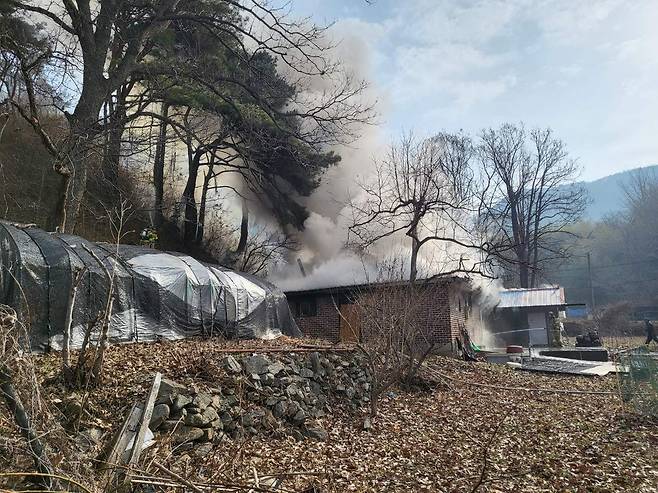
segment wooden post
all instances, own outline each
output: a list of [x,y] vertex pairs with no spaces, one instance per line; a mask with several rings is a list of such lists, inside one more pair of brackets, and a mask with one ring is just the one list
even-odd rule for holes
[[159,391],[162,375],[158,371],[153,380],[152,386],[144,407],[140,426],[137,434],[135,438],[128,462],[127,464],[129,468],[135,466],[138,462],[145,436],[148,429],[156,399]]
[[106,458],[102,461],[107,468],[107,476],[112,477],[115,471],[120,464],[121,457],[128,445],[131,439],[136,436],[138,426],[140,417],[143,413],[141,408],[136,402],[128,414],[120,430],[114,437],[109,451]]

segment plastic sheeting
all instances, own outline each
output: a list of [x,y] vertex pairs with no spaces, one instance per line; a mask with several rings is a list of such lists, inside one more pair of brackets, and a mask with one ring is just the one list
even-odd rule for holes
[[[29,323],[29,336],[33,350],[61,349],[69,295],[77,275],[81,275],[73,311],[71,346],[75,348],[81,345],[87,325],[104,310],[111,290],[113,299],[109,337],[111,342],[151,341],[161,339],[177,339],[198,335],[220,335],[230,338],[275,338],[283,334],[296,337],[301,335],[290,312],[285,295],[275,286],[257,277],[229,270],[220,266],[202,263],[191,257],[182,254],[129,245],[96,244],[79,237],[61,234],[51,234],[36,228],[19,228],[0,220],[0,302],[15,307]],[[111,281],[106,277],[105,268],[111,273]]]

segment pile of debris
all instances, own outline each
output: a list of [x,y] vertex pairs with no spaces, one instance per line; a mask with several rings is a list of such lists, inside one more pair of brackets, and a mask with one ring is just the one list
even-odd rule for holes
[[200,389],[196,384],[189,387],[165,378],[161,384],[150,421],[150,430],[162,434],[169,434],[178,450],[188,450],[197,444],[239,438],[247,434],[291,435],[299,439],[306,437],[324,440],[328,434],[318,423],[333,403],[342,403],[352,407],[357,407],[369,402],[370,378],[361,357],[355,353],[334,354],[313,352],[299,354],[291,353],[272,358],[259,353],[242,357],[227,356],[220,362],[221,374],[217,379],[217,386]]

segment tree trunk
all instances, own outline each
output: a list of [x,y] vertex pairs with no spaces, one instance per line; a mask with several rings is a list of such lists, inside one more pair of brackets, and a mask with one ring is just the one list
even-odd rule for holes
[[58,184],[58,197],[54,208],[48,215],[46,227],[49,231],[59,230],[62,219],[65,215],[66,194],[68,189],[68,184],[70,177],[67,175],[59,173],[60,180]]
[[168,118],[169,103],[165,102],[162,104],[161,113],[163,119],[160,124],[159,133],[156,147],[153,170],[154,192],[155,199],[154,204],[154,224],[156,228],[160,228],[164,221],[163,205],[164,187],[164,174],[167,134],[167,127],[166,118]]
[[101,331],[92,370],[90,376],[94,385],[99,385],[102,381],[102,375],[105,351],[108,346],[107,340],[110,327],[114,300],[113,295],[113,290],[111,285],[109,296],[111,297],[107,305],[106,312],[104,315],[101,327]]
[[526,288],[530,287],[529,278],[529,270],[527,250],[524,245],[521,245],[522,253],[520,253],[518,257],[519,265],[519,280],[521,288]]
[[85,142],[79,152],[72,153],[72,159],[74,163],[74,168],[73,173],[69,181],[64,202],[65,213],[60,224],[60,231],[69,234],[73,234],[77,223],[80,209],[86,191],[88,179],[88,162],[89,156],[86,147],[89,142]]
[[[531,246],[530,250],[532,253],[532,260],[530,265],[531,273],[530,287],[532,288],[536,287],[536,281],[539,258],[539,248],[541,219],[543,208],[543,191],[541,190],[538,198],[531,237]],[[544,184],[544,179],[541,180],[541,187],[543,190]]]
[[209,168],[207,172],[204,177],[201,199],[199,208],[198,221],[198,225],[196,237],[196,242],[199,246],[202,244],[204,236],[205,222],[206,213],[207,195],[208,190],[210,181],[213,176],[213,170],[214,166],[213,163],[209,163]]
[[62,356],[63,372],[66,378],[71,367],[70,356],[70,344],[74,309],[78,287],[74,284],[71,289],[69,295],[66,312],[66,317],[64,327],[64,336],[62,352]]
[[[74,116],[71,119],[71,134],[64,152],[59,158],[55,166],[56,170],[65,175],[60,192],[60,199],[58,209],[59,231],[73,235],[77,221],[80,209],[87,188],[88,176],[88,167],[94,155],[95,140],[99,136],[93,134],[93,127],[97,123],[98,117],[79,119]],[[99,115],[101,103],[100,102],[94,115]]]
[[530,266],[530,275],[529,288],[535,288],[537,283],[538,257],[538,248],[535,240],[532,249],[532,260]]
[[103,52],[85,53],[83,49],[84,68],[82,79],[82,91],[73,113],[67,116],[70,129],[70,133],[63,152],[59,157],[55,165],[56,169],[68,170],[69,178],[60,193],[63,206],[59,212],[59,228],[61,232],[74,233],[81,205],[87,188],[88,168],[91,161],[96,154],[97,139],[100,131],[99,122],[101,110],[110,93],[103,69],[105,60]]
[[117,98],[116,105],[112,108],[110,108],[108,137],[101,167],[104,178],[111,189],[110,193],[116,196],[119,188],[119,172],[121,153],[122,138],[124,130],[124,123],[126,116],[126,93],[129,89],[122,87],[117,93]]
[[183,240],[185,244],[190,245],[195,242],[198,230],[198,213],[195,195],[197,181],[200,162],[203,152],[200,148],[188,160],[188,176],[185,188],[183,192],[182,199],[184,210]]
[[518,264],[519,282],[521,288],[529,288],[529,266],[528,262],[529,258],[528,247],[527,241],[528,237],[527,231],[524,227],[523,215],[518,211],[519,203],[516,195],[509,186],[507,192],[510,203],[511,222],[513,238],[515,243],[514,251],[516,255],[516,259]]
[[417,269],[418,253],[421,245],[417,237],[413,236],[412,239],[412,246],[410,264],[410,274],[409,279],[410,283],[415,283],[417,276]]
[[247,246],[248,236],[249,214],[249,209],[247,199],[243,197],[242,200],[242,216],[241,221],[240,236],[238,245],[236,251],[236,256],[241,256],[245,251]]
[[102,164],[102,171],[103,177],[107,184],[115,195],[119,188],[119,172],[123,127],[113,127],[109,132],[108,140]]

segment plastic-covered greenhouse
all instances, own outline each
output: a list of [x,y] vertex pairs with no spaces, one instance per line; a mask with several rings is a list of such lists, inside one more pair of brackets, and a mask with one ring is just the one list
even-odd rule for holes
[[201,262],[182,254],[129,245],[114,245],[90,242],[77,236],[49,233],[34,227],[21,228],[0,220],[0,303],[11,305],[31,321],[29,326],[32,350],[61,349],[69,296],[75,279],[79,278],[72,318],[71,344],[73,348],[80,346],[88,323],[104,309],[110,289],[106,269],[114,279],[112,314],[109,335],[110,342],[151,341],[161,339],[178,339],[196,335],[222,335],[229,338],[274,338],[281,335],[300,336],[283,292],[273,285],[257,277]]

